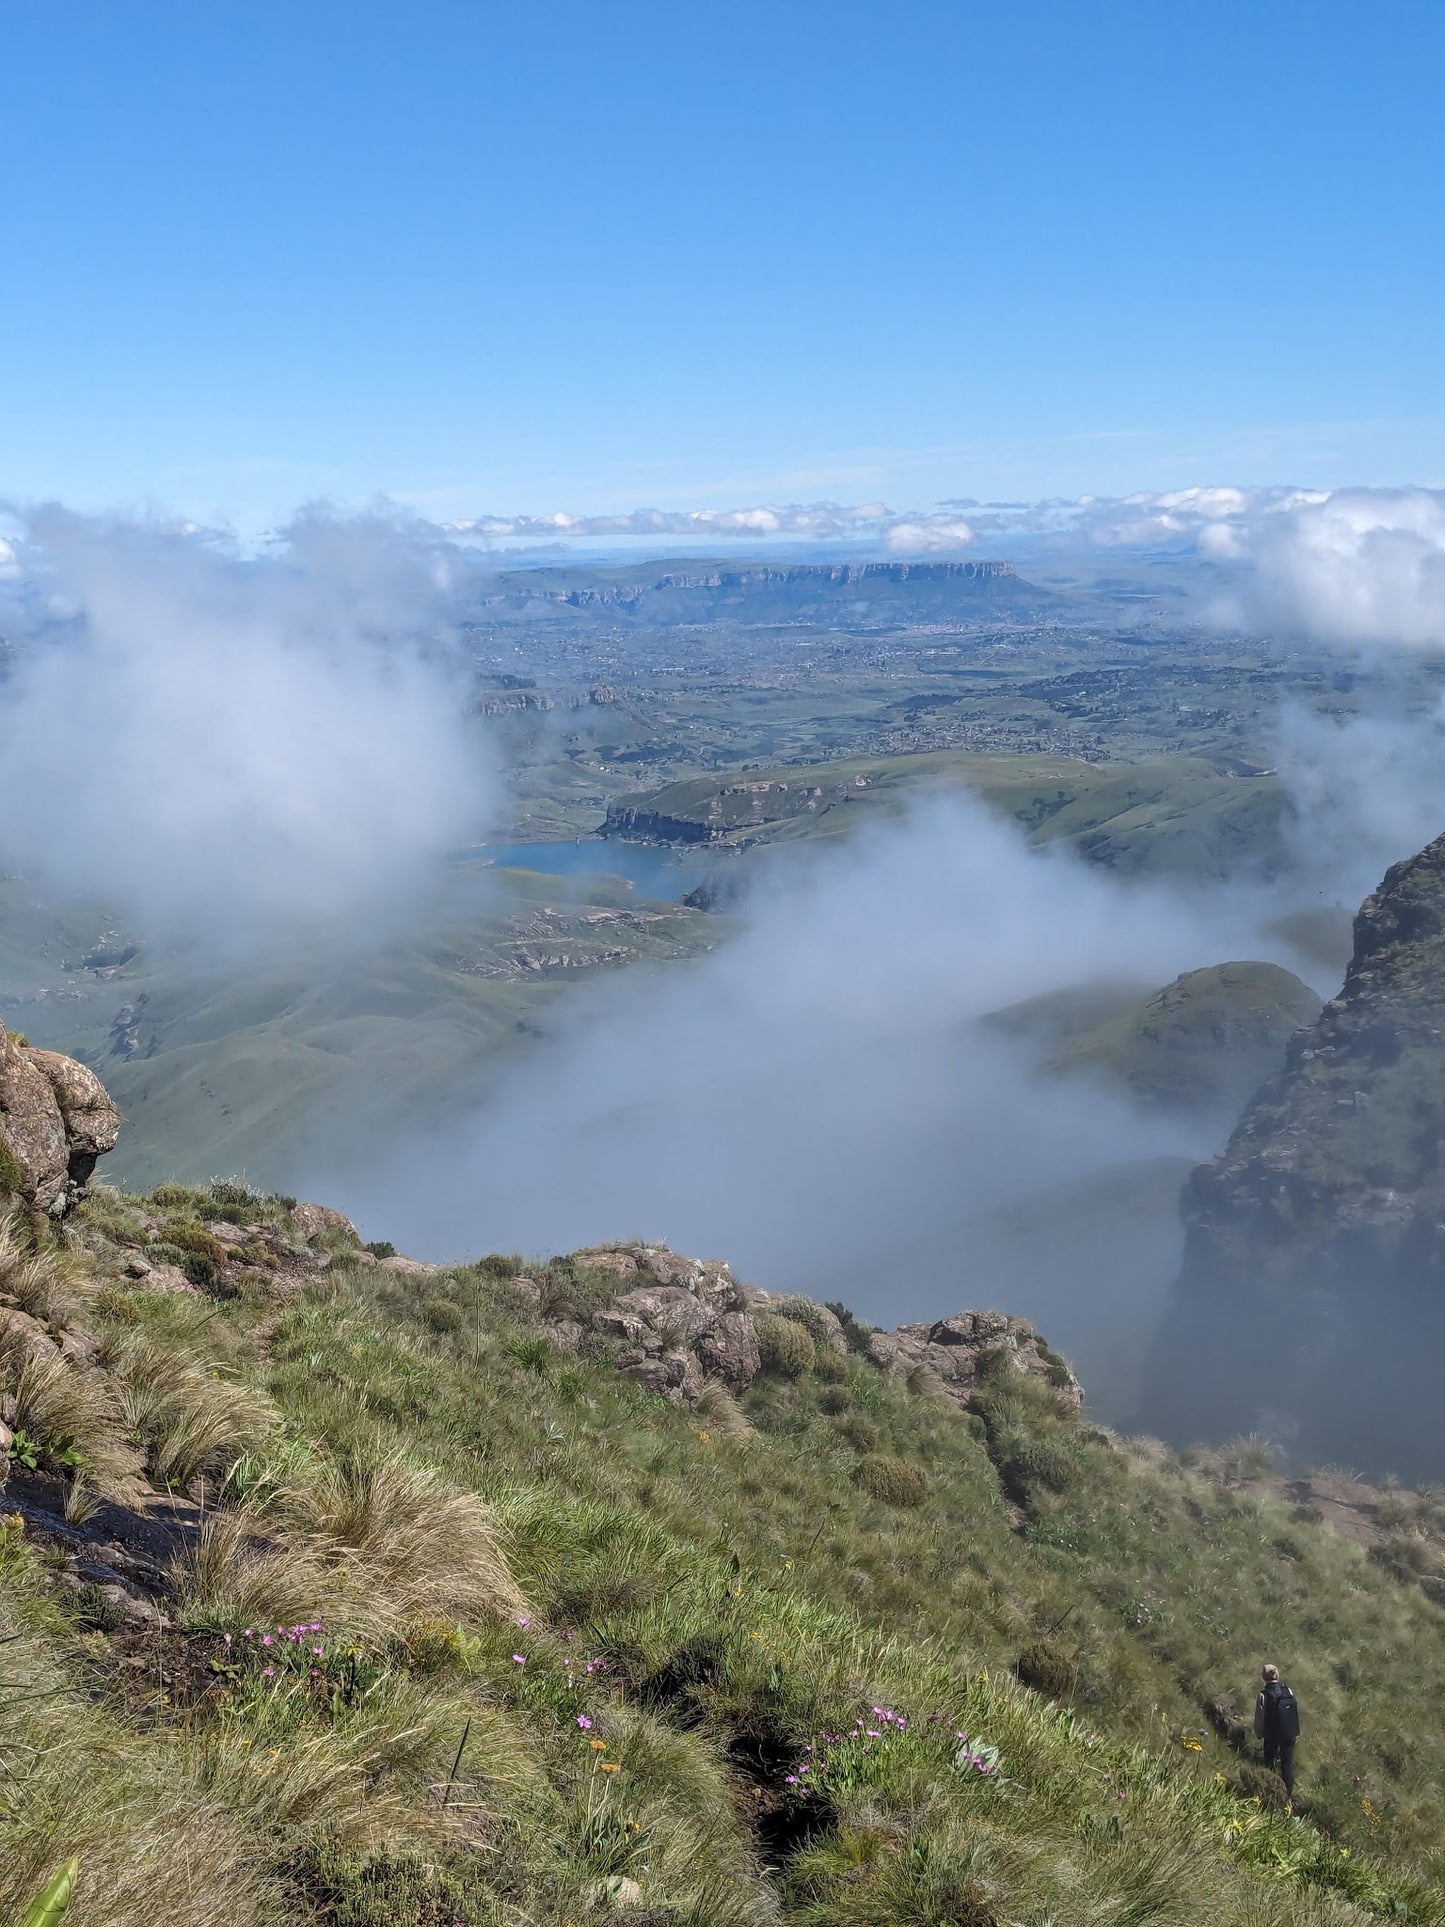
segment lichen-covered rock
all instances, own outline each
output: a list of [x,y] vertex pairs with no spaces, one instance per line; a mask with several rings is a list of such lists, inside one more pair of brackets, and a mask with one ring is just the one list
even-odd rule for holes
[[1082,1406],[1084,1394],[1079,1381],[1065,1361],[1049,1349],[1028,1321],[996,1311],[968,1311],[932,1322],[906,1324],[891,1332],[873,1332],[866,1347],[873,1364],[896,1377],[922,1372],[959,1403],[967,1404],[983,1362],[1002,1357],[1010,1368],[1026,1375],[1044,1378],[1060,1398],[1076,1411]]
[[719,1380],[732,1392],[744,1390],[761,1371],[761,1349],[756,1328],[751,1317],[743,1312],[725,1312],[696,1341],[694,1348],[706,1372]]
[[293,1218],[298,1234],[308,1245],[314,1243],[326,1231],[337,1231],[345,1234],[352,1243],[359,1246],[362,1242],[355,1224],[341,1212],[333,1208],[303,1201],[295,1205]]
[[[846,1355],[849,1341],[836,1314],[810,1300],[739,1283],[722,1260],[696,1261],[659,1246],[632,1244],[594,1247],[572,1254],[577,1266],[612,1273],[625,1288],[592,1321],[596,1333],[623,1346],[616,1362],[628,1377],[674,1402],[692,1405],[710,1378],[736,1394],[746,1390],[763,1369],[767,1348],[759,1329],[772,1336],[778,1327],[799,1341],[794,1369],[805,1374],[811,1367],[814,1349]],[[1077,1411],[1083,1404],[1083,1388],[1065,1361],[1049,1349],[1028,1322],[996,1311],[965,1311],[952,1317],[871,1334],[867,1349],[872,1363],[892,1375],[915,1376],[966,1405],[984,1355],[1002,1353],[1014,1370],[1045,1379],[1060,1399]],[[544,1325],[558,1347],[574,1350],[581,1344],[582,1328],[569,1321],[564,1340],[559,1322],[543,1318]]]
[[63,1216],[83,1192],[100,1157],[115,1147],[121,1117],[102,1084],[84,1065],[60,1053],[29,1047],[0,1025],[0,1189],[53,1216]]

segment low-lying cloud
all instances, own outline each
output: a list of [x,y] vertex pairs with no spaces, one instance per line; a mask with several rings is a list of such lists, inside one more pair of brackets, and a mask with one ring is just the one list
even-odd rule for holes
[[[1038,852],[973,798],[952,797],[780,871],[749,907],[744,932],[698,964],[629,976],[569,1006],[560,1026],[469,1124],[387,1154],[363,1174],[323,1180],[402,1247],[440,1257],[491,1248],[551,1251],[618,1236],[666,1238],[683,1251],[727,1256],[758,1284],[847,1299],[866,1315],[893,1320],[997,1302],[1033,1314],[1076,1350],[1133,1292],[1156,1303],[1178,1257],[1168,1162],[1208,1154],[1221,1120],[1177,1123],[1142,1114],[1118,1088],[1043,1076],[1027,1047],[977,1020],[988,1012],[1089,979],[1111,979],[1147,990],[1198,964],[1261,952],[1252,899],[1129,886],[1061,851]],[[1168,1174],[1138,1223],[1108,1200],[1161,1169]],[[1101,1229],[1092,1255],[1066,1229],[1077,1223],[1082,1193]]]
[[151,929],[219,939],[230,950],[287,930],[355,932],[425,890],[445,852],[476,836],[496,796],[495,778],[467,721],[464,667],[446,637],[446,601],[459,558],[434,532],[398,517],[303,514],[261,555],[239,556],[218,536],[190,527],[95,520],[52,509],[31,515],[13,545],[32,630],[15,653],[2,691],[6,725],[0,739],[0,862],[54,888],[109,903]]

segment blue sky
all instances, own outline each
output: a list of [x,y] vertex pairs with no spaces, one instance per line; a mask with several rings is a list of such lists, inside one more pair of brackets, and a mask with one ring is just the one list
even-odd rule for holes
[[0,495],[130,508],[150,503],[254,525],[318,494],[349,503],[383,492],[435,516],[877,497],[903,508],[955,497],[1032,497],[1216,482],[1437,482],[1445,477],[1442,313],[1445,9],[1439,0],[1256,0],[1199,7],[784,0],[713,5],[247,0],[80,0],[25,6],[0,9],[0,143],[6,187],[0,262]]

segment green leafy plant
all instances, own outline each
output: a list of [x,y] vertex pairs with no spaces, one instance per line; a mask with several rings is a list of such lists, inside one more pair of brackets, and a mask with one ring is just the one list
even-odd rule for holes
[[18,1921],[15,1927],[57,1927],[70,1906],[79,1872],[79,1857],[73,1857],[51,1879],[29,1905]]

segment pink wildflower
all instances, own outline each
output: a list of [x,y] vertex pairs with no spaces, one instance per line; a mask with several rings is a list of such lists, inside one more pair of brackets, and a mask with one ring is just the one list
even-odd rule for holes
[[584,1714],[579,1714],[576,1719],[576,1723],[579,1729],[586,1731],[591,1729],[593,1724],[592,1720]]
[[515,1652],[511,1657],[515,1664],[524,1666],[526,1663],[526,1657]]

